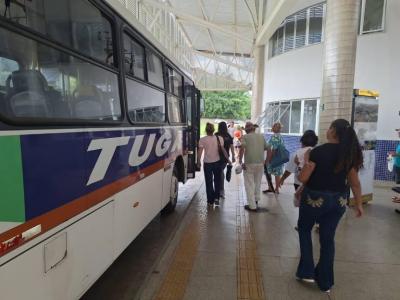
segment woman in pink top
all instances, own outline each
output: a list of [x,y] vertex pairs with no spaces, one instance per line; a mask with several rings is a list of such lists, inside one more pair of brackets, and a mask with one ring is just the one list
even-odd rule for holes
[[219,148],[218,139],[222,149],[224,145],[224,141],[222,137],[216,136],[213,135],[215,129],[213,124],[207,122],[205,131],[206,129],[207,136],[203,137],[199,140],[199,146],[197,158],[197,164],[199,169],[201,166],[201,158],[204,151],[204,156],[203,160],[204,164],[204,171],[207,197],[207,201],[209,205],[219,205],[219,199],[220,195],[222,164],[220,160]]

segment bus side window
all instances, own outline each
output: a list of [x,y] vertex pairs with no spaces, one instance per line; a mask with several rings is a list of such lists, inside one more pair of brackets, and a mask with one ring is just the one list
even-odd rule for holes
[[63,122],[71,120],[100,121],[106,120],[110,121],[122,119],[119,91],[118,78],[116,73],[89,63],[85,61],[2,28],[0,28],[0,39],[4,48],[24,63],[24,69],[11,73],[6,81],[6,92],[5,97],[6,109],[2,109],[1,113],[10,119],[27,118],[35,120],[57,123],[61,118]]
[[97,8],[87,0],[59,0],[55,1],[39,0],[33,1],[12,1],[6,6],[7,1],[0,1],[0,11],[2,15],[10,21],[29,28],[45,35],[50,38],[76,50],[83,54],[91,57],[111,66],[114,66],[113,43],[113,35],[112,24],[108,18]]

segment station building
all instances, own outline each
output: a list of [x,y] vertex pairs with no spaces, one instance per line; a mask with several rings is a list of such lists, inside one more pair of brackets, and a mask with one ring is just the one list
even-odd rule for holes
[[[321,101],[323,86],[324,69],[328,77],[339,76],[337,70],[326,67],[328,59],[336,55],[325,50],[327,5],[325,1],[301,0],[283,10],[272,22],[278,24],[272,28],[264,50],[264,65],[263,96],[261,122],[266,133],[270,131],[272,124],[278,121],[282,124],[286,142],[290,150],[298,147],[299,136],[307,129],[318,130],[320,136],[325,135],[325,131],[320,129],[320,113],[324,105]],[[378,97],[378,109],[375,152],[376,156],[375,180],[392,180],[392,174],[387,171],[386,164],[387,153],[395,148],[398,138],[395,129],[400,127],[400,101],[396,88],[400,74],[400,57],[396,49],[400,48],[400,20],[396,14],[400,9],[400,2],[395,0],[361,0],[358,8],[356,49],[354,49],[355,67],[352,66],[351,57],[344,58],[342,62],[341,80],[352,82],[351,78],[354,71],[354,89],[372,90]],[[342,33],[344,37],[349,31],[349,19],[344,19],[338,26],[343,26]],[[335,109],[339,110],[343,108],[340,103]],[[349,50],[348,55],[353,55],[353,50]]]

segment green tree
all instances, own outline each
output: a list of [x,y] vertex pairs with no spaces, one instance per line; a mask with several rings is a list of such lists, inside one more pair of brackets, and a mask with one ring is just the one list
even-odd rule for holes
[[227,91],[225,92],[204,92],[203,95],[205,106],[204,117],[209,118],[236,119],[240,119],[242,120],[250,118],[250,111],[251,101],[250,96],[248,92],[238,91]]

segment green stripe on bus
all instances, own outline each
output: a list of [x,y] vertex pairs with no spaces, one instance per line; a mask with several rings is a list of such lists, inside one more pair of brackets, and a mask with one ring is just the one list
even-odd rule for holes
[[4,137],[0,137],[0,222],[25,222],[25,206],[24,199],[23,178],[21,154],[21,145],[19,136],[6,136]]

